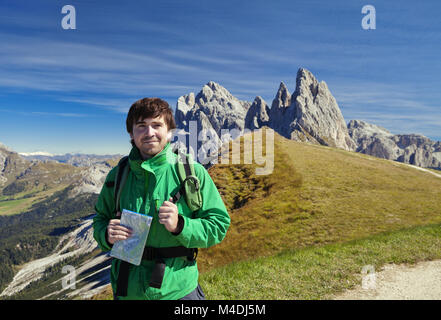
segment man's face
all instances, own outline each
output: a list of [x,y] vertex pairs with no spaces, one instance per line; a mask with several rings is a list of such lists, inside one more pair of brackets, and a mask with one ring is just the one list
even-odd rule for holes
[[155,118],[151,118],[139,119],[133,126],[132,132],[130,135],[133,140],[140,151],[141,155],[144,160],[152,157],[163,150],[168,141],[168,129],[163,116]]

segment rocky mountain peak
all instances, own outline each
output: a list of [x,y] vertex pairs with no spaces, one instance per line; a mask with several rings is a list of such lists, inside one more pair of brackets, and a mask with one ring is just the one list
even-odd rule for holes
[[200,106],[213,100],[219,101],[236,102],[240,101],[235,97],[225,88],[214,81],[210,81],[205,85],[196,97],[196,103],[199,103]]
[[228,90],[223,87],[219,84],[213,81],[209,81],[206,85],[207,86],[213,91],[224,91],[228,92]]
[[281,81],[279,88],[273,101],[272,104],[271,108],[284,108],[289,107],[289,106],[291,102],[291,95],[288,89],[285,84]]
[[266,104],[265,100],[260,96],[256,96],[254,102],[253,100],[253,104],[255,103],[259,105]]
[[297,140],[337,147],[349,150],[354,150],[356,146],[349,135],[346,124],[336,101],[325,82],[319,82],[310,71],[304,68],[297,70],[295,93],[291,95],[285,83],[281,82],[270,109],[261,97],[257,96],[253,103],[241,101],[235,97],[225,88],[213,81],[209,81],[196,96],[192,93],[180,97],[177,103],[175,116],[177,128],[186,130],[190,120],[197,121],[198,131],[205,129],[215,131],[219,138],[221,137],[221,129],[236,129],[243,132],[243,128],[256,129],[266,124],[285,137]]
[[221,129],[236,129],[243,132],[246,113],[250,106],[249,102],[239,100],[234,96],[225,88],[219,84],[213,81],[209,81],[195,97],[193,93],[179,97],[176,108],[175,117],[177,128],[185,131],[189,130],[188,126],[191,121],[196,121],[198,132],[204,131],[213,131],[217,136],[212,140],[220,141],[221,133]]
[[273,128],[282,135],[289,138],[291,131],[289,128],[290,123],[293,118],[292,112],[292,108],[289,108],[291,103],[291,95],[286,85],[282,82],[281,82],[278,90],[272,102],[271,108],[269,111],[269,126]]
[[183,127],[187,126],[186,120],[186,116],[189,111],[194,107],[195,103],[195,97],[193,92],[189,93],[189,94],[182,96],[178,98],[176,108],[175,115],[175,119],[176,123],[179,123]]
[[358,144],[358,140],[373,136],[379,136],[379,135],[388,137],[392,135],[388,130],[382,127],[372,124],[366,122],[361,120],[351,120],[348,124],[348,132],[352,139]]
[[424,167],[441,169],[441,143],[433,141],[423,135],[413,134],[398,134],[394,135],[382,127],[359,120],[351,120],[348,125],[348,131],[353,140],[357,143],[357,147],[356,151],[382,158],[411,164]]
[[296,88],[294,94],[296,96],[308,93],[312,93],[313,96],[316,96],[318,91],[318,86],[319,84],[317,80],[313,74],[308,70],[304,68],[299,68],[297,72],[296,79]]
[[245,128],[253,130],[261,128],[263,126],[267,126],[269,121],[269,113],[270,109],[262,97],[257,96],[252,104],[248,110],[245,119]]
[[236,129],[241,133],[245,127],[252,130],[258,129],[263,126],[268,126],[286,138],[295,140],[341,148],[347,150],[363,152],[390,159],[400,159],[423,166],[438,167],[441,160],[441,142],[436,143],[420,135],[394,135],[384,128],[359,120],[352,120],[347,126],[336,100],[325,81],[320,81],[308,70],[304,68],[299,68],[296,75],[295,87],[292,95],[285,84],[281,82],[273,100],[270,109],[261,96],[256,96],[252,104],[245,101],[241,101],[235,97],[225,88],[213,81],[209,81],[196,96],[192,93],[182,96],[178,99],[175,116],[178,128],[186,130],[190,120],[197,121],[198,133],[203,129],[215,131],[217,138],[221,138],[221,129]]
[[285,137],[296,140],[342,148],[346,150],[354,150],[356,146],[350,137],[347,130],[346,124],[336,101],[325,82],[319,82],[310,71],[304,68],[299,68],[296,77],[296,86],[293,94],[290,97],[289,92],[283,82],[281,84],[273,102],[270,112],[270,118],[269,122],[271,127]]

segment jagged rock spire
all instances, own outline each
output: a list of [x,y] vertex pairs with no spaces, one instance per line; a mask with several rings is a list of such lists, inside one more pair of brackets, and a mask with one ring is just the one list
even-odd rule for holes
[[245,128],[253,130],[261,128],[263,126],[268,126],[269,120],[269,113],[270,109],[262,97],[257,96],[252,104],[248,110],[245,119]]
[[354,150],[356,146],[350,137],[347,130],[346,124],[336,101],[324,81],[318,82],[312,73],[306,69],[300,68],[297,73],[296,80],[296,87],[288,107],[280,107],[279,98],[281,91],[280,87],[272,106],[278,107],[270,112],[270,121],[272,128],[286,137],[291,139],[342,148],[346,150]]
[[[209,123],[220,139],[222,129],[235,129],[242,132],[244,128],[256,129],[264,125],[268,125],[280,134],[288,138],[341,148],[348,150],[355,150],[356,145],[349,135],[346,124],[336,101],[325,82],[318,82],[312,73],[306,69],[301,68],[297,71],[295,92],[291,95],[286,85],[281,82],[270,109],[261,97],[257,96],[250,108],[250,102],[241,101],[235,97],[226,89],[217,83],[212,81],[208,82],[196,96],[192,93],[183,96],[178,99],[175,116],[177,128],[186,129],[189,120],[196,120],[201,127]],[[197,128],[201,130],[205,128]]]

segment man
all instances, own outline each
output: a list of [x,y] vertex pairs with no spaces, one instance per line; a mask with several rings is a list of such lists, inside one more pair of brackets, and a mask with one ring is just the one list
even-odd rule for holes
[[[188,208],[184,195],[174,204],[171,194],[181,186],[174,160],[178,157],[171,149],[170,142],[172,135],[172,130],[176,128],[172,112],[167,102],[157,98],[145,98],[135,102],[131,107],[127,116],[126,124],[133,148],[128,157],[129,171],[120,195],[119,207],[115,209],[114,184],[116,180],[117,167],[113,168],[108,174],[95,207],[96,213],[93,223],[94,237],[103,251],[109,251],[115,242],[127,239],[131,236],[131,230],[121,225],[118,217],[123,209],[149,215],[153,217],[146,244],[148,248],[152,247],[158,259],[143,259],[139,267],[113,258],[111,270],[111,283],[115,299],[204,299],[204,295],[198,283],[198,269],[195,259],[183,256],[191,248],[206,248],[221,242],[225,236],[230,223],[230,217],[215,185],[205,168],[197,162],[194,163],[195,174],[199,180],[202,203],[201,208],[194,212]],[[161,257],[162,252],[169,247],[176,247],[188,250],[176,257]],[[121,280],[126,267],[125,284]]]

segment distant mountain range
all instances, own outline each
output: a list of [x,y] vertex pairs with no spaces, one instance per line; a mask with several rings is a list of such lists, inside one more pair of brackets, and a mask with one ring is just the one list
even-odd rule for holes
[[66,186],[71,185],[75,186],[70,196],[72,196],[82,193],[99,193],[105,178],[108,172],[118,161],[121,155],[111,155],[107,156],[103,155],[75,154],[55,155],[43,154],[39,153],[35,154],[19,154],[2,144],[0,144],[0,195],[8,196],[19,193],[31,192],[35,193],[64,185]]
[[[216,132],[214,139],[219,147],[224,139],[221,129],[254,130],[266,126],[271,128],[288,139],[340,148],[346,150],[364,153],[381,158],[393,160],[428,168],[441,169],[441,143],[431,140],[425,136],[414,134],[405,134],[393,135],[387,130],[360,120],[351,120],[347,126],[336,100],[324,81],[319,82],[310,71],[300,67],[297,73],[294,91],[292,95],[282,81],[270,106],[258,95],[253,102],[242,101],[233,96],[227,89],[212,81],[208,82],[196,96],[193,92],[178,98],[175,115],[177,127],[181,129],[181,134],[186,135],[191,131],[189,127],[190,120],[196,122],[198,131],[204,130]],[[204,144],[204,139],[198,145]]]
[[415,134],[393,134],[381,127],[358,120],[351,120],[348,125],[349,134],[356,143],[358,148],[355,151],[386,159],[393,160],[418,166],[428,168],[441,169],[441,142],[432,140],[424,136]]
[[53,161],[61,163],[65,163],[70,164],[74,166],[81,167],[87,167],[93,164],[101,162],[104,160],[113,159],[118,159],[123,156],[119,154],[113,155],[106,155],[84,154],[78,154],[80,153],[72,154],[68,153],[63,155],[55,155],[45,152],[34,152],[32,153],[19,153],[19,155],[28,160]]

